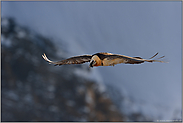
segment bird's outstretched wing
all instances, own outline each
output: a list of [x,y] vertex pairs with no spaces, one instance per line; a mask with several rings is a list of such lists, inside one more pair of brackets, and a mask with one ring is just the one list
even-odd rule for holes
[[144,60],[142,58],[138,57],[131,57],[123,55],[117,55],[113,54],[115,55],[110,55],[105,59],[103,60],[110,63],[107,64],[111,65],[120,64],[118,63],[132,64],[139,64],[144,62]]
[[[123,55],[114,54],[110,55],[104,59],[104,62],[106,62],[106,66],[109,65],[113,65],[121,63],[130,64],[140,64],[144,62],[160,62],[164,63],[165,61],[156,60],[152,60],[152,58],[153,58],[159,53],[157,53],[149,59],[144,59],[140,57],[131,57]],[[159,58],[158,59],[165,57],[163,56]]]
[[47,61],[52,64],[55,64],[55,67],[57,65],[61,66],[59,65],[72,64],[81,64],[87,62],[89,62],[91,60],[92,56],[90,55],[85,55],[72,57],[64,60],[58,61],[57,62],[49,60],[45,54],[43,54],[42,57]]

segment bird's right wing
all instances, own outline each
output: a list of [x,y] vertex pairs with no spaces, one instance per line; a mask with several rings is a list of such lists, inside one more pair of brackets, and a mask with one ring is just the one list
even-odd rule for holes
[[121,63],[130,64],[139,64],[144,62],[144,60],[142,58],[138,57],[131,57],[123,55],[119,55],[115,54],[113,55],[109,55],[109,58],[108,56],[106,60],[110,61],[111,63],[109,64],[113,65]]
[[55,67],[57,65],[61,66],[59,65],[72,64],[81,64],[87,62],[89,62],[91,60],[92,56],[90,55],[85,55],[72,57],[67,59],[55,62],[48,59],[46,55],[44,54],[41,56],[47,61],[52,64],[55,64]]
[[[166,63],[165,61],[157,60],[152,59],[154,60],[151,59],[153,58],[159,53],[157,53],[149,59],[144,59],[140,57],[133,57],[122,55],[115,54],[109,55],[108,56],[106,59],[103,60],[109,63],[106,64],[112,65],[119,64],[119,63],[132,64],[140,64],[144,62],[159,62]],[[161,57],[157,59],[160,59],[164,57],[164,56]]]

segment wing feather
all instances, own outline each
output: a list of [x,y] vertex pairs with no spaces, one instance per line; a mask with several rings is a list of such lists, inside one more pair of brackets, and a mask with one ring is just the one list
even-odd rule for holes
[[139,64],[144,62],[144,60],[142,58],[138,57],[131,57],[123,55],[109,55],[109,57],[107,57],[107,60],[109,60],[113,63],[110,64],[114,65],[119,63],[132,64]]
[[72,64],[81,64],[87,62],[89,62],[90,61],[92,56],[90,55],[85,55],[72,57],[64,60],[58,61],[57,62],[49,60],[45,54],[43,54],[42,57],[51,64],[55,64],[55,67],[57,65],[61,66],[59,65]]
[[[111,55],[108,55],[105,60],[109,62],[108,64],[111,65],[120,64],[118,63],[133,64],[140,64],[144,62],[156,62],[167,63],[164,61],[156,60],[152,60],[144,59],[140,57],[133,57],[122,55],[115,54]],[[150,58],[154,58],[158,53],[157,53],[152,57]],[[166,56],[161,56],[163,57],[157,58],[159,59],[164,57]]]

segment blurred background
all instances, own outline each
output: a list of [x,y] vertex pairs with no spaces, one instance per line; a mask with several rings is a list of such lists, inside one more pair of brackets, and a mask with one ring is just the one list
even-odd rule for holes
[[[1,96],[1,120],[4,121],[160,121],[162,120],[181,121],[181,58],[181,2],[32,2],[8,2],[3,1],[1,4]],[[159,51],[159,57],[165,55],[165,60],[170,63],[146,63],[139,65],[126,65],[122,64],[111,67],[99,67],[89,68],[87,63],[80,65],[72,65],[56,66],[50,65],[40,56],[45,52],[50,60],[58,61],[76,55],[93,54],[99,52],[107,52],[132,56],[139,56],[145,58],[149,58]]]

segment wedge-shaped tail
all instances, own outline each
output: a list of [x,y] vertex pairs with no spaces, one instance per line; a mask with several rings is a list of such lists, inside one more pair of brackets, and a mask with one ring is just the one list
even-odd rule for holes
[[165,61],[157,60],[157,59],[161,59],[165,57],[166,56],[162,56],[158,58],[153,60],[150,60],[150,59],[151,59],[158,55],[158,51],[155,55],[150,58],[149,58],[149,60],[145,60],[145,61],[150,62],[156,62],[167,63],[169,62]]

